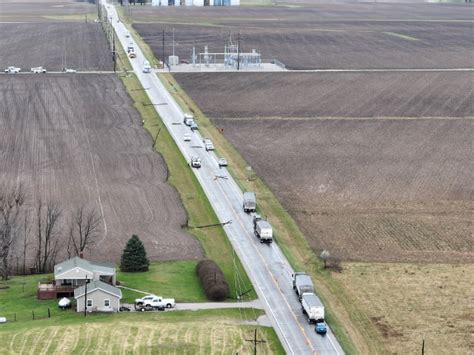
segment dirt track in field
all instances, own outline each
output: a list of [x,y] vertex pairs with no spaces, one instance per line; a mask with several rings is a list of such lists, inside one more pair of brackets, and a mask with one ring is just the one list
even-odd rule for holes
[[474,73],[469,72],[427,73],[412,73],[232,73],[180,73],[174,75],[180,84],[193,98],[206,115],[213,118],[232,117],[238,118],[247,117],[389,117],[459,117],[474,116],[474,109],[472,103],[474,99]]
[[204,52],[204,46],[208,46],[210,52],[224,52],[224,44],[232,32],[235,45],[239,31],[243,52],[256,48],[265,60],[277,59],[293,69],[342,68],[461,68],[474,66],[474,52],[472,44],[472,7],[462,5],[456,6],[367,4],[345,4],[341,5],[318,5],[297,8],[273,7],[243,7],[236,9],[169,9],[133,8],[132,13],[134,26],[149,45],[157,57],[162,57],[162,29],[167,30],[165,50],[168,56],[172,50],[172,29],[175,29],[176,54],[182,59],[190,60],[193,44],[197,52]]
[[31,202],[39,199],[57,201],[66,213],[72,208],[83,203],[89,203],[102,213],[104,234],[96,248],[87,256],[95,259],[117,261],[127,240],[133,234],[138,234],[144,243],[149,256],[153,259],[184,259],[202,256],[200,244],[180,228],[187,219],[177,192],[166,183],[167,169],[163,159],[151,149],[152,139],[140,125],[141,119],[124,90],[121,82],[113,75],[82,75],[72,76],[47,74],[42,76],[0,76],[0,181],[22,181],[27,185]]
[[0,48],[4,48],[0,57],[0,69],[9,66],[18,66],[24,71],[29,71],[31,67],[42,66],[51,71],[60,71],[66,67],[81,70],[113,70],[112,57],[104,34],[99,23],[88,22],[90,23],[6,23],[0,24]]
[[336,256],[346,260],[436,262],[474,262],[472,238],[473,197],[472,180],[474,169],[472,158],[472,140],[474,124],[473,119],[359,120],[260,120],[216,119],[215,123],[263,179],[297,221],[316,252],[326,249]]

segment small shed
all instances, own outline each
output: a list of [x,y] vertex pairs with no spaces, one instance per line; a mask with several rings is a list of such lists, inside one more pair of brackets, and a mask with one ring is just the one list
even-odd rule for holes
[[[120,289],[116,287],[101,281],[95,280],[74,290],[74,297],[76,301],[76,312],[83,312],[86,306],[88,312],[115,312],[119,311],[120,301],[122,297],[122,293]],[[86,286],[87,288],[87,299],[86,296]]]

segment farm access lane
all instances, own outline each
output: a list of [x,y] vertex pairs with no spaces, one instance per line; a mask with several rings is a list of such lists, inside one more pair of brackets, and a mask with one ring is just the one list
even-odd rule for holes
[[[156,75],[142,73],[145,55],[133,40],[125,37],[126,27],[118,19],[116,9],[103,1],[120,43],[125,48],[131,41],[136,49],[137,58],[131,61],[134,71],[147,93],[154,106],[186,160],[193,156],[200,155],[202,159],[202,169],[192,169],[196,176],[221,222],[233,221],[223,227],[252,282],[268,316],[285,350],[292,354],[343,354],[343,351],[330,329],[326,337],[322,337],[316,334],[313,326],[309,325],[301,312],[301,307],[292,288],[291,277],[293,270],[277,245],[261,245],[253,235],[251,217],[242,211],[242,192],[227,171],[219,168],[215,154],[204,152],[193,146],[202,146],[202,138],[199,133],[194,134],[190,145],[183,141],[183,135],[190,132],[189,128],[182,124],[183,113]],[[225,179],[216,177],[225,176]]]

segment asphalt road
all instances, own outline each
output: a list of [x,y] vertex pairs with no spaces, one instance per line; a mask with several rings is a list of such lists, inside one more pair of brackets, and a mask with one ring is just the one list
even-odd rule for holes
[[[131,60],[134,71],[147,93],[156,110],[164,122],[186,160],[190,161],[191,156],[199,156],[202,160],[202,169],[192,169],[204,190],[221,223],[233,221],[223,227],[251,280],[269,319],[287,353],[292,354],[344,354],[331,329],[325,337],[315,334],[314,326],[309,325],[302,313],[300,304],[292,288],[291,276],[293,271],[277,244],[265,245],[261,244],[254,235],[251,217],[243,212],[242,207],[243,194],[225,168],[219,168],[215,154],[195,146],[203,146],[201,134],[193,132],[182,123],[183,112],[165,88],[156,75],[143,73],[144,55],[132,38],[125,38],[126,28],[118,19],[114,6],[107,5],[107,11],[122,46],[126,48],[128,44],[133,43],[137,57]],[[192,142],[184,142],[183,137],[185,133],[192,133]],[[216,176],[226,176],[227,178],[216,178]]]

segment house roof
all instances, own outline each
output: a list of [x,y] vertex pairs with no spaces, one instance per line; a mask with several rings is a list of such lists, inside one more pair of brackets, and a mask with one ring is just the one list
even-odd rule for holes
[[54,272],[55,278],[59,275],[69,271],[77,267],[92,273],[95,272],[107,275],[111,275],[115,274],[115,266],[112,264],[93,262],[78,257],[74,257],[70,259],[58,264],[54,268]]
[[[122,298],[122,294],[121,289],[101,281],[91,281],[87,286],[87,294],[89,294],[99,289],[116,297],[120,299]],[[85,293],[85,286],[77,287],[74,291],[74,298],[76,299],[84,295]]]

